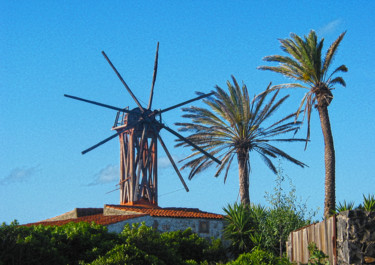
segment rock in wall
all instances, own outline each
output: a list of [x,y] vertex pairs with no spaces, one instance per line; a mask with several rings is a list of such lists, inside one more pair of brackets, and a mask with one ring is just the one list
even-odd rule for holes
[[337,264],[341,265],[358,264],[375,264],[375,212],[368,212],[361,210],[354,210],[350,211],[344,211],[337,215]]

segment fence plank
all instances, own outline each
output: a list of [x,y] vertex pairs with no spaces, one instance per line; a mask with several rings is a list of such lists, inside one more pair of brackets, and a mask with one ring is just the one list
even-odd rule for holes
[[336,220],[335,215],[319,223],[313,224],[302,229],[292,232],[289,236],[287,244],[289,250],[287,251],[290,261],[298,263],[307,263],[309,256],[308,249],[308,245],[313,241],[319,249],[329,256],[329,260],[331,264],[335,265],[336,259]]

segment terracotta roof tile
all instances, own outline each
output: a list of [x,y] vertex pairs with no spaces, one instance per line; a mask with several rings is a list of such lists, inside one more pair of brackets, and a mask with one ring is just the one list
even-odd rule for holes
[[118,205],[107,205],[104,207],[107,207],[119,210],[126,211],[130,211],[137,212],[157,217],[164,217],[187,218],[198,218],[219,219],[223,219],[223,215],[205,212],[195,208],[162,208],[158,207],[150,208],[145,208],[136,206]]
[[117,210],[133,212],[138,214],[112,215],[103,215],[103,213],[94,214],[83,216],[75,218],[71,218],[63,220],[53,220],[54,218],[49,219],[42,221],[33,223],[25,224],[25,226],[38,225],[63,225],[72,222],[78,223],[79,222],[94,222],[101,225],[107,225],[135,218],[150,215],[148,216],[160,217],[183,218],[195,218],[218,219],[223,219],[223,215],[205,212],[195,208],[161,208],[157,206],[149,207],[122,205],[105,205],[105,207],[112,208]]
[[112,215],[106,216],[102,214],[95,214],[97,215],[92,215],[69,219],[56,221],[44,221],[26,224],[23,226],[42,225],[63,225],[72,222],[78,223],[79,222],[95,222],[96,224],[103,225],[107,225],[134,218],[144,216],[147,214],[126,215]]

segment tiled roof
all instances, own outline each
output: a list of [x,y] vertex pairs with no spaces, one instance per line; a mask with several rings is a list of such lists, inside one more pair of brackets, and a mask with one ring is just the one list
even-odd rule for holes
[[78,223],[79,222],[95,222],[96,224],[103,225],[107,225],[134,218],[139,217],[145,216],[147,214],[126,215],[110,215],[106,216],[102,214],[95,214],[97,215],[92,215],[69,219],[56,221],[44,221],[33,223],[25,224],[25,226],[40,225],[63,225],[72,222]]
[[84,207],[79,209],[81,213],[88,212],[86,213],[90,215],[73,218],[61,219],[59,220],[55,218],[60,218],[60,216],[53,218],[48,219],[43,221],[33,223],[25,224],[25,226],[38,225],[63,225],[72,222],[78,223],[79,222],[94,222],[101,225],[108,225],[127,220],[139,217],[146,216],[160,217],[181,218],[194,218],[217,219],[223,219],[223,216],[219,214],[210,213],[202,211],[198,209],[192,208],[161,208],[157,206],[146,206],[148,207],[140,206],[118,205],[105,205],[105,208],[108,208],[118,210],[125,213],[115,214],[105,214],[101,213],[95,214],[91,211],[84,211]]
[[137,212],[145,214],[156,217],[163,217],[186,218],[196,218],[219,219],[223,219],[223,216],[219,214],[210,213],[202,211],[198,209],[192,208],[163,208],[157,207],[151,208],[147,208],[135,206],[121,205],[107,205],[104,207],[112,208],[117,210],[126,211]]

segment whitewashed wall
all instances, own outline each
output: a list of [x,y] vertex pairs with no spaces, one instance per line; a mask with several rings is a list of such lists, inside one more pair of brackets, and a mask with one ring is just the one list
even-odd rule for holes
[[162,217],[142,216],[112,224],[107,226],[109,232],[113,232],[120,233],[123,229],[126,224],[129,224],[145,222],[146,225],[155,228],[161,232],[173,231],[184,230],[190,227],[194,233],[196,233],[201,237],[205,238],[209,238],[213,237],[222,239],[222,232],[224,225],[224,221],[220,219],[210,219],[188,218],[178,218]]

